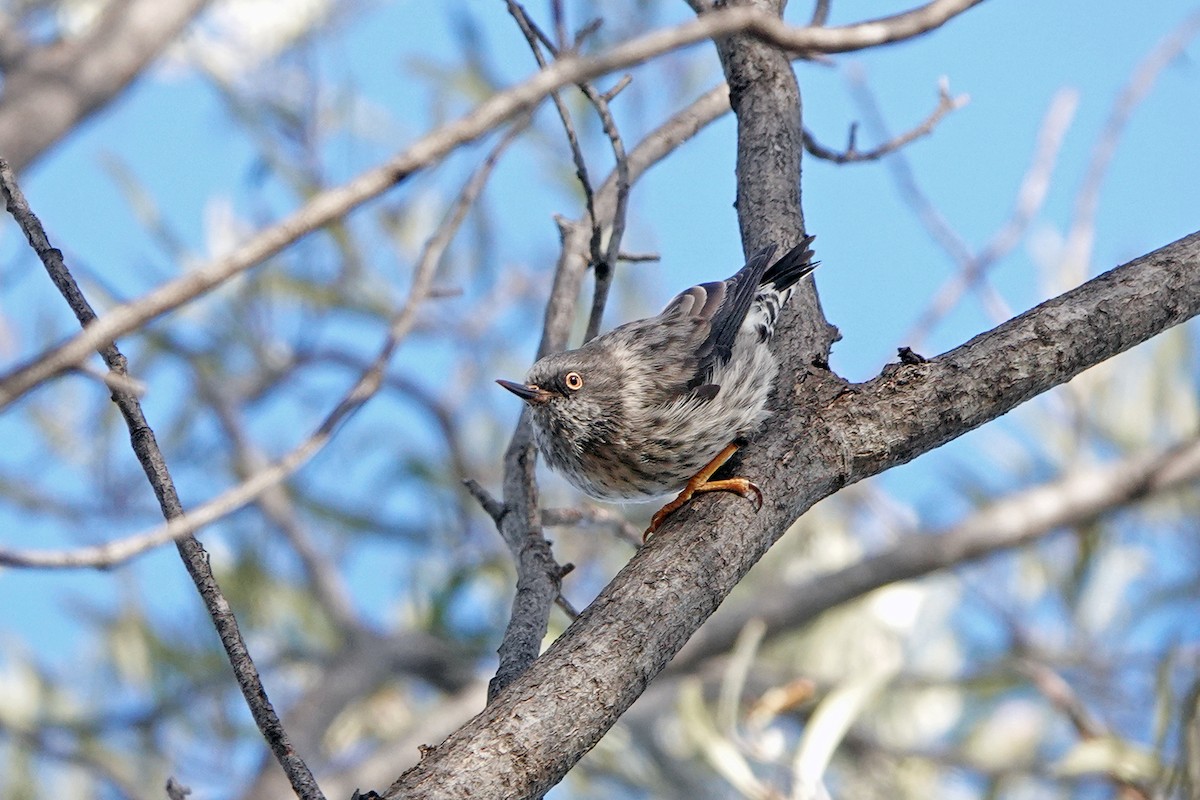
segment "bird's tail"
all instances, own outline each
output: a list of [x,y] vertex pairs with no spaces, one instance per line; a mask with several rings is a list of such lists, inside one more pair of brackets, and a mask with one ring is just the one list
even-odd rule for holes
[[791,249],[770,267],[765,272],[759,286],[771,285],[779,292],[784,292],[815,269],[819,263],[812,260],[814,253],[810,246],[815,236],[806,236],[799,244]]

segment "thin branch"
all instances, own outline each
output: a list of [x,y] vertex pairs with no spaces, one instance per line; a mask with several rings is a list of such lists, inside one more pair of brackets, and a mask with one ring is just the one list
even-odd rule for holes
[[[256,502],[263,514],[286,539],[299,558],[317,603],[327,614],[340,635],[348,637],[361,630],[363,626],[355,613],[349,589],[338,573],[334,563],[322,552],[297,517],[292,499],[280,485],[265,490]],[[215,386],[196,370],[200,393],[206,398],[233,447],[239,477],[245,478],[265,468],[268,462],[265,456],[249,439],[233,404],[219,386]]]
[[495,523],[499,524],[506,511],[504,504],[497,499],[473,478],[466,478],[463,483],[466,489],[477,501],[481,507]]
[[[966,263],[970,258],[970,249],[919,188],[904,154],[900,153],[885,162],[891,171],[903,197],[916,212],[919,219],[934,239],[949,255],[956,264]],[[859,107],[868,124],[877,131],[882,138],[888,138],[887,129],[877,102],[868,85],[862,68],[853,67],[847,71],[847,80]]]
[[[1093,716],[1067,681],[1048,664],[1042,662],[1029,653],[1029,647],[1024,643],[1018,643],[1018,649],[1026,652],[1017,659],[1017,670],[1057,709],[1065,715],[1081,739],[1085,741],[1108,736],[1109,732],[1103,722]],[[1151,795],[1146,788],[1114,771],[1108,771],[1107,776],[1118,789],[1117,797],[1121,800],[1150,800]]]
[[437,263],[469,207],[482,189],[499,156],[524,128],[518,124],[510,130],[471,177],[437,233],[427,244],[414,274],[412,287],[404,305],[392,319],[387,336],[375,358],[312,434],[281,458],[273,462],[247,479],[187,513],[171,518],[167,524],[123,539],[95,546],[56,551],[30,551],[0,550],[0,565],[42,569],[109,568],[167,542],[181,539],[242,507],[298,470],[326,445],[340,425],[376,394],[384,382],[383,373],[396,349],[414,325],[417,309],[430,290]]
[[803,132],[803,140],[806,151],[812,156],[838,164],[869,162],[874,161],[899,150],[914,141],[932,133],[937,126],[948,114],[965,106],[969,101],[969,96],[964,94],[954,98],[950,95],[948,82],[944,77],[939,83],[939,101],[933,112],[920,124],[908,131],[868,151],[859,151],[856,146],[855,137],[856,126],[852,126],[847,147],[844,151],[836,151],[821,145],[806,128]]
[[618,257],[620,261],[631,263],[656,262],[661,261],[661,255],[657,253],[641,253],[621,252]]
[[552,0],[551,5],[551,13],[554,24],[557,42],[557,47],[560,51],[568,46],[567,28],[564,10],[562,0]]
[[[577,176],[584,194],[585,206],[593,222],[594,228],[593,263],[599,260],[600,227],[596,219],[594,203],[594,192],[577,134],[567,106],[558,92],[554,91],[549,94],[558,114],[567,138]],[[506,0],[508,11],[520,28],[540,68],[544,70],[548,64],[541,51],[543,45],[556,57],[559,52],[550,40],[531,19],[523,6],[513,0]],[[556,25],[562,26],[561,7],[556,3]]]
[[[295,751],[271,704],[232,612],[211,571],[207,552],[195,538],[190,536],[177,541],[177,548],[215,626],[255,723],[287,776],[297,796],[303,800],[325,800],[323,795],[305,762]],[[83,327],[96,321],[96,315],[65,264],[61,252],[51,245],[40,222],[29,207],[7,162],[0,158],[0,188],[5,196],[8,210],[23,231],[53,281]],[[168,524],[183,515],[183,508],[165,460],[136,395],[114,388],[112,397],[122,414],[130,432],[132,447],[146,474]],[[127,375],[126,359],[113,343],[101,347],[100,353],[109,369],[121,376]]]
[[584,336],[584,342],[597,337],[610,290],[623,236],[627,222],[627,211],[630,188],[629,166],[623,142],[609,106],[609,100],[618,93],[629,80],[629,76],[625,76],[609,93],[599,94],[591,84],[585,83],[579,86],[595,108],[602,122],[602,127],[611,144],[615,162],[615,206],[611,220],[593,222],[597,229],[604,227],[604,223],[608,221],[609,237],[604,254],[594,265],[595,283],[590,314]]
[[512,89],[497,93],[464,117],[427,134],[386,163],[367,171],[342,186],[319,193],[287,218],[257,233],[233,252],[164,285],[135,300],[113,308],[78,335],[0,376],[0,410],[42,383],[83,360],[95,349],[208,291],[273,256],[298,239],[332,222],[416,173],[436,163],[457,148],[486,134],[497,126],[536,106],[550,92],[569,84],[638,64],[662,53],[743,30],[781,47],[804,52],[847,52],[908,39],[933,30],[983,0],[934,0],[926,5],[901,14],[847,26],[792,28],[773,15],[753,8],[733,7],[715,10],[683,24],[641,35],[595,57],[564,57]]
[[[596,110],[613,151],[616,168],[616,206],[611,221],[596,214],[593,191],[578,140],[565,105],[557,93],[551,93],[569,142],[578,177],[584,190],[586,207],[591,223],[591,262],[595,276],[592,306],[584,336],[585,342],[597,336],[607,301],[625,227],[629,186],[629,167],[624,145],[609,105],[610,101],[630,82],[631,76],[625,75],[609,92],[601,93],[589,82],[583,80],[577,86]],[[545,69],[546,62],[540,51],[539,41],[557,58],[559,53],[521,5],[511,0],[506,0],[510,14],[515,18],[540,66]],[[606,227],[609,231],[608,242],[602,253],[603,234]],[[555,20],[561,25],[561,16]]]
[[819,0],[815,3],[812,16],[810,22],[810,26],[823,26],[828,19],[831,6],[831,0]]

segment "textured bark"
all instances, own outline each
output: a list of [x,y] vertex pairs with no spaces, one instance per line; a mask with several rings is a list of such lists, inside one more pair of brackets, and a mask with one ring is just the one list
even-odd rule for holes
[[[388,789],[388,798],[536,797],[548,790],[607,731],[758,559],[806,508],[844,486],[907,461],[1007,412],[1028,399],[1200,312],[1200,233],[1196,233],[1093,280],[1014,319],[923,365],[891,366],[870,382],[851,386],[825,370],[798,371],[782,399],[792,410],[779,413],[766,432],[750,447],[739,471],[759,483],[768,500],[758,515],[736,498],[703,496],[675,514],[553,646],[483,712],[440,745],[426,751],[423,760]],[[793,363],[804,363],[791,338],[783,337]]]
[[535,479],[536,454],[527,414],[523,414],[505,455],[504,510],[495,521],[516,563],[518,578],[510,619],[498,650],[499,662],[497,672],[489,684],[488,696],[489,702],[505,687],[519,676],[537,657],[548,628],[549,614],[561,589],[561,578],[565,571],[555,560],[551,548],[542,531]]
[[176,38],[190,20],[207,4],[208,0],[112,0],[88,33],[74,41],[52,45],[20,54],[5,70],[3,94],[0,98],[0,153],[16,171],[20,171],[84,120],[113,100]]
[[[784,251],[802,239],[806,233],[800,199],[801,159],[803,151],[801,96],[790,56],[776,46],[746,33],[721,38],[715,43],[729,87],[730,104],[737,116],[737,196],[735,203],[744,252],[747,256],[772,243],[779,244]],[[832,342],[838,338],[837,329],[827,324],[815,291],[806,280],[799,285],[783,314],[806,349],[826,360]],[[782,13],[782,0],[741,0],[727,5],[750,7],[775,14]]]

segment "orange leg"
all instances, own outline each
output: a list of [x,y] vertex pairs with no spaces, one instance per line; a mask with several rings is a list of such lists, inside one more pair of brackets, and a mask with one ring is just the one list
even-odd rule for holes
[[643,536],[643,543],[655,533],[666,517],[686,504],[697,493],[716,491],[727,491],[736,493],[747,499],[754,499],[756,512],[762,507],[763,497],[759,488],[747,479],[738,477],[714,481],[708,480],[739,448],[736,444],[732,443],[727,446],[692,478],[688,482],[678,496],[655,513],[648,528]]

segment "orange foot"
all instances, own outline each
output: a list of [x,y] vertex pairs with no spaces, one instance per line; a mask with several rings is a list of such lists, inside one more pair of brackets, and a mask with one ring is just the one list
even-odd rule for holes
[[755,511],[761,509],[763,498],[762,492],[755,484],[744,478],[737,477],[715,481],[708,480],[739,448],[732,443],[727,446],[692,478],[688,482],[678,496],[653,515],[651,522],[643,536],[643,543],[657,531],[663,521],[671,514],[686,504],[697,493],[717,491],[726,491],[736,493],[747,499],[753,499],[755,503]]

